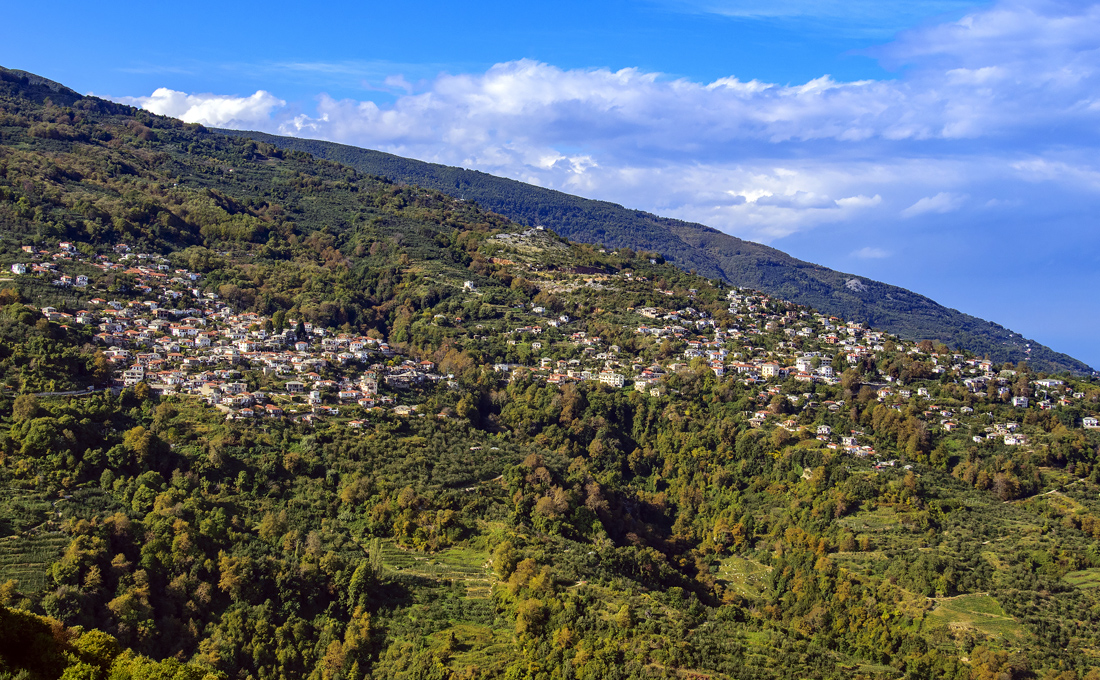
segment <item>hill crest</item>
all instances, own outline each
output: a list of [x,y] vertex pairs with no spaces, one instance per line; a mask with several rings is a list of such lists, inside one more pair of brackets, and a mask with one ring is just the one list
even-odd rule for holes
[[1089,365],[1000,325],[942,305],[921,294],[897,286],[800,260],[772,247],[740,239],[705,225],[663,217],[610,202],[588,199],[477,171],[409,159],[387,153],[331,142],[273,135],[261,132],[218,129],[219,133],[250,138],[290,150],[299,150],[398,182],[413,184],[472,201],[521,224],[545,226],[574,241],[658,252],[682,269],[738,286],[756,289],[834,315],[878,327],[912,341],[927,339],[985,354],[995,361],[1027,361],[1047,372],[1092,373]]
[[[408,183],[470,201],[525,226],[543,225],[574,241],[603,244],[609,247],[657,252],[681,269],[742,287],[756,289],[829,314],[874,326],[911,340],[927,339],[983,354],[998,362],[1028,360],[1035,368],[1048,372],[1088,373],[1093,370],[1082,362],[996,324],[941,305],[924,296],[899,287],[803,261],[770,247],[740,239],[706,226],[663,217],[608,202],[587,199],[479,172],[407,159],[390,154],[327,142],[240,131],[216,130],[223,135],[251,138],[285,150],[302,151],[400,184]],[[53,81],[27,72],[0,68],[0,82],[30,101],[65,106],[93,107],[97,111],[119,115],[131,108],[83,95]],[[65,122],[35,134],[63,137],[77,133]]]

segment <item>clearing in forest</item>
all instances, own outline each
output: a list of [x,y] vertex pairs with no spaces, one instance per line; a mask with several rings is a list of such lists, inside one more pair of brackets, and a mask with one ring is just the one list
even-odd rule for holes
[[935,608],[926,616],[926,622],[930,625],[943,625],[951,629],[972,628],[991,636],[1015,642],[1027,636],[1026,630],[1014,619],[1005,613],[998,602],[991,596],[983,594],[973,594],[939,599]]
[[492,583],[491,575],[486,565],[490,556],[486,552],[465,547],[456,547],[435,553],[425,553],[401,548],[392,541],[382,541],[382,561],[386,570],[400,574],[420,577],[438,581],[450,581],[463,583],[467,592],[467,598],[486,598],[490,596]]
[[720,564],[717,577],[719,583],[743,596],[751,598],[759,598],[763,592],[767,590],[770,569],[754,561],[738,556],[732,556],[723,560]]

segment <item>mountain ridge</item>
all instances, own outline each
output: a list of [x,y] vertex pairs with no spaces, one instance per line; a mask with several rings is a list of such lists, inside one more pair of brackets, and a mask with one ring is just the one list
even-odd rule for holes
[[[872,325],[912,340],[928,339],[988,356],[997,361],[1029,361],[1035,368],[1048,372],[1090,373],[1094,370],[1087,364],[996,324],[939,304],[929,298],[903,288],[803,261],[768,246],[746,241],[704,225],[667,218],[604,201],[583,198],[476,171],[413,160],[390,154],[336,143],[279,136],[260,132],[210,129],[217,134],[249,138],[291,151],[303,151],[400,184],[413,184],[477,202],[480,206],[525,225],[541,224],[571,240],[658,253],[680,268],[743,287],[750,287],[843,318]],[[129,107],[81,94],[56,82],[28,72],[0,68],[0,76],[33,102],[67,106],[90,103],[103,110]]]
[[120,679],[125,678],[321,680],[662,677],[790,678],[1100,679],[1100,466],[1100,388],[1094,378],[1059,377],[842,322],[777,297],[689,274],[652,252],[574,242],[432,189],[404,185],[324,159],[91,97],[58,107],[49,87],[0,70],[0,267],[13,273],[0,291],[0,591],[0,680]]
[[414,184],[469,200],[522,224],[545,226],[572,240],[657,252],[683,269],[745,287],[755,288],[830,314],[876,326],[913,340],[929,339],[987,354],[996,361],[1028,361],[1043,371],[1085,373],[1095,370],[1087,364],[997,324],[940,304],[930,298],[901,287],[800,260],[769,246],[740,239],[705,225],[663,217],[610,202],[584,198],[477,171],[404,158],[384,152],[331,142],[275,135],[263,132],[213,129],[222,134],[247,137],[286,149],[302,151],[401,183]]

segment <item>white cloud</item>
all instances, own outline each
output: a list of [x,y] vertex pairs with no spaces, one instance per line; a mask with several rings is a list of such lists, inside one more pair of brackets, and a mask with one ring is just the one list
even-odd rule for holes
[[266,91],[260,90],[248,97],[207,94],[189,94],[165,88],[157,88],[150,97],[121,97],[118,101],[143,108],[157,114],[174,117],[189,123],[197,123],[214,127],[239,127],[267,123],[276,109],[286,106],[286,102],[277,98]]
[[406,80],[403,74],[387,76],[384,80],[385,85],[390,88],[402,90],[407,93],[411,93],[414,89],[413,85]]
[[892,253],[881,248],[868,246],[852,252],[851,256],[861,259],[880,259],[889,257]]
[[912,0],[902,3],[877,0],[657,0],[670,9],[695,13],[719,15],[735,19],[762,19],[811,24],[821,30],[852,35],[873,35],[888,37],[901,28],[918,22],[927,17],[966,9],[978,4],[973,0]]
[[[992,65],[1026,64],[1030,66],[1031,76],[1049,77],[1053,71],[1063,71],[1066,66],[1095,62],[1096,55],[1088,53],[1100,46],[1100,34],[1096,30],[1100,15],[1100,6],[1092,2],[1068,2],[1056,0],[1003,0],[990,7],[973,12],[959,20],[905,32],[895,41],[878,50],[882,57],[894,63],[975,68]],[[1084,75],[1079,70],[1071,68],[1061,76]]]
[[772,194],[760,197],[754,201],[757,205],[801,209],[832,209],[840,207],[837,202],[823,195],[818,195],[811,192],[797,190],[790,194],[782,195]]
[[[479,170],[668,215],[700,221],[747,238],[769,241],[828,224],[955,211],[972,196],[976,205],[995,206],[1022,183],[1061,181],[1061,187],[1086,192],[1100,192],[1096,131],[1100,125],[1100,6],[1037,0],[1007,0],[960,19],[907,32],[875,52],[885,63],[909,66],[896,80],[840,82],[825,75],[800,85],[779,85],[729,76],[706,84],[636,69],[565,69],[529,60],[498,64],[482,73],[441,74],[413,85],[395,72],[382,81],[390,90],[403,92],[389,105],[319,96],[314,112],[294,113],[270,93],[260,91],[250,97],[191,95],[162,88],[149,97],[127,100],[154,111],[212,125],[257,129],[331,140]],[[786,1],[737,5],[748,11],[795,12],[805,5]],[[838,1],[814,4],[820,14],[849,12]],[[332,64],[297,64],[299,70],[324,73]]]
[[1011,168],[1017,171],[1019,177],[1030,182],[1057,182],[1064,185],[1071,185],[1093,191],[1100,191],[1100,168],[1087,166],[1079,160],[1072,162],[1054,158],[1030,158],[1011,163]]
[[946,192],[941,192],[933,196],[922,198],[901,212],[902,217],[909,218],[928,213],[934,213],[943,214],[955,211],[962,207],[966,197]]
[[871,197],[861,195],[843,198],[837,200],[837,204],[846,208],[850,207],[854,208],[875,206],[882,203],[881,195],[877,194]]

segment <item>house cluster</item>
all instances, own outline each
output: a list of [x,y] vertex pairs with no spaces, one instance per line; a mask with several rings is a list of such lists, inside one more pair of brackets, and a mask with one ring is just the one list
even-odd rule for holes
[[84,256],[72,242],[60,242],[56,251],[52,251],[31,245],[22,246],[21,250],[29,262],[21,262],[13,263],[10,268],[12,273],[16,275],[30,275],[49,279],[55,286],[69,286],[86,287],[89,281],[87,275],[64,273],[65,265],[84,260]]
[[[676,352],[660,361],[649,355],[632,356],[580,330],[568,335],[556,344],[545,341],[541,325],[513,328],[508,344],[526,343],[533,353],[530,364],[498,364],[493,368],[515,375],[531,375],[552,384],[595,381],[615,387],[627,387],[656,398],[665,395],[667,375],[688,367],[708,369],[716,378],[760,386],[756,398],[765,405],[777,395],[787,397],[791,412],[820,408],[834,413],[845,407],[844,400],[816,402],[816,393],[805,391],[814,384],[837,385],[845,369],[863,363],[876,363],[887,352],[902,352],[929,368],[929,374],[908,384],[890,375],[883,376],[880,384],[860,384],[874,390],[874,398],[896,412],[912,413],[915,405],[926,426],[948,432],[973,432],[974,441],[1018,446],[1030,444],[1029,437],[1016,431],[1015,423],[990,426],[971,405],[942,405],[937,386],[941,381],[965,386],[968,392],[985,397],[991,384],[1002,402],[1019,409],[1080,405],[1085,395],[1074,391],[1057,378],[1036,380],[1020,395],[1014,370],[994,372],[993,362],[953,352],[937,352],[855,323],[797,308],[758,293],[737,289],[728,293],[729,313],[717,319],[693,308],[667,309],[649,306],[632,310],[648,322],[635,327],[635,334],[676,348]],[[829,425],[820,425],[812,434],[832,449],[863,458],[874,458],[877,454],[872,442],[860,431],[834,433]],[[791,416],[785,420],[767,408],[748,414],[750,424],[757,428],[769,423],[795,433],[806,428]],[[1100,429],[1100,420],[1089,415],[1080,423],[1083,428]],[[568,358],[562,358],[561,345],[571,345]]]
[[54,286],[86,288],[93,280],[86,271],[99,276],[118,274],[127,275],[127,283],[117,286],[120,292],[162,297],[168,299],[178,299],[189,293],[198,299],[202,295],[195,286],[202,276],[184,269],[172,269],[168,260],[162,256],[148,253],[133,253],[127,244],[114,245],[114,254],[88,255],[72,242],[61,241],[55,249],[25,245],[20,249],[31,261],[11,264],[11,273],[18,275],[31,275],[49,279]]
[[[125,244],[116,245],[111,255],[90,255],[70,242],[60,242],[56,248],[21,247],[33,264],[12,266],[13,273],[56,276],[55,285],[88,286],[88,275],[70,276],[60,272],[68,264],[85,269],[95,280],[97,269],[102,275],[125,274],[125,285],[112,285],[112,295],[126,294],[126,299],[90,298],[85,308],[71,314],[46,305],[39,310],[49,320],[62,325],[77,324],[96,328],[95,339],[115,369],[114,384],[120,388],[145,383],[157,394],[188,394],[198,396],[234,418],[337,415],[342,404],[368,409],[394,408],[395,396],[379,394],[379,384],[392,392],[442,380],[432,362],[405,360],[378,338],[331,331],[292,319],[276,329],[272,318],[252,313],[238,313],[215,293],[200,290],[201,276],[186,269],[174,268],[165,257],[134,252]],[[400,415],[415,414],[415,409],[397,405],[394,411]],[[262,376],[258,384],[249,384],[242,375]]]
[[[996,371],[991,361],[915,344],[745,289],[729,290],[723,309],[699,302],[699,291],[656,290],[642,275],[580,272],[586,287],[612,291],[619,282],[687,302],[686,306],[661,308],[664,296],[624,310],[634,321],[612,333],[629,339],[629,351],[593,332],[585,319],[576,319],[533,302],[522,306],[524,323],[470,336],[477,343],[497,343],[521,361],[491,365],[505,377],[527,376],[556,385],[588,381],[661,399],[670,392],[670,376],[687,369],[752,386],[759,406],[745,413],[752,427],[772,426],[819,439],[832,449],[868,459],[877,455],[870,438],[858,431],[836,431],[805,413],[835,413],[848,408],[842,399],[821,399],[819,385],[837,385],[847,368],[872,366],[886,355],[908,354],[925,368],[923,378],[881,376],[881,384],[860,383],[855,389],[872,389],[874,398],[896,412],[918,413],[927,426],[974,439],[1025,447],[1030,439],[1011,422],[994,424],[970,406],[939,399],[941,385],[960,385],[977,400],[989,396],[1018,409],[1087,408],[1085,395],[1058,379],[1046,378],[1022,384],[1014,369]],[[64,241],[55,250],[22,249],[48,272],[72,263],[92,272],[128,275],[112,281],[110,298],[96,297],[73,315],[47,306],[40,311],[53,322],[96,327],[96,339],[114,366],[117,386],[146,384],[157,393],[194,395],[223,410],[229,418],[291,417],[305,419],[376,410],[407,416],[428,415],[398,395],[412,387],[454,383],[431,363],[402,356],[381,338],[316,327],[303,320],[275,318],[236,310],[202,285],[201,275],[173,266],[163,257],[135,252],[119,244],[110,255],[93,255]],[[582,287],[574,280],[554,283],[561,294]],[[1080,421],[1083,428],[1100,429],[1099,419],[1089,414]],[[463,295],[482,295],[468,280],[460,286]],[[62,278],[58,285],[88,285],[86,275],[69,282]]]
[[[729,315],[721,323],[690,307],[670,311],[649,307],[638,310],[645,317],[670,322],[662,326],[640,325],[636,333],[685,343],[682,358],[688,361],[702,359],[716,376],[736,375],[740,381],[749,383],[792,378],[802,382],[834,384],[837,379],[831,356],[842,349],[848,364],[855,364],[883,349],[884,334],[866,330],[861,324],[851,323],[842,326],[839,320],[803,311],[767,312],[772,301],[768,296],[735,290],[728,293]],[[837,346],[833,352],[814,351],[798,352],[794,338],[817,338],[824,344]],[[752,346],[753,340],[776,334],[783,338],[772,350]]]
[[[55,322],[94,325],[105,356],[116,367],[114,384],[123,388],[145,382],[157,394],[189,394],[198,396],[236,418],[297,416],[338,415],[340,405],[353,404],[366,409],[384,408],[396,403],[394,397],[379,394],[380,384],[394,391],[444,379],[431,361],[402,360],[387,344],[377,338],[333,331],[290,319],[283,328],[275,329],[271,318],[253,313],[237,313],[220,300],[201,299],[193,308],[162,307],[164,300],[120,302],[93,297],[88,308],[71,316],[46,306],[41,313]],[[241,377],[247,373],[261,378],[253,378],[251,385]]]

